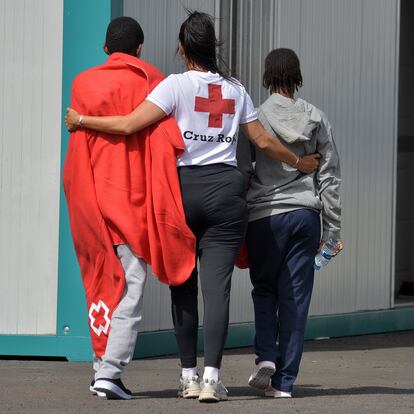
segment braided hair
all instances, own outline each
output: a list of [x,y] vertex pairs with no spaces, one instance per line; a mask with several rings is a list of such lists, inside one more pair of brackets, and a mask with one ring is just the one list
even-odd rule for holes
[[265,59],[265,70],[263,76],[263,86],[267,89],[274,91],[281,89],[285,91],[290,95],[293,96],[296,91],[302,86],[303,82],[299,60],[296,54],[293,50],[286,48],[278,48],[280,49],[275,49],[270,52]]

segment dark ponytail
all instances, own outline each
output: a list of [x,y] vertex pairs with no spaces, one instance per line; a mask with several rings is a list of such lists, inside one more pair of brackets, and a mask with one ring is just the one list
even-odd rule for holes
[[[221,46],[221,42],[216,39],[213,17],[205,13],[195,11],[191,12],[188,11],[189,15],[187,19],[182,23],[179,34],[179,40],[184,52],[186,59],[192,64],[198,65],[204,69],[220,75],[226,79],[230,79],[228,73],[227,66],[217,53],[217,49]],[[220,60],[220,66],[225,67],[225,71],[221,69],[218,64]]]

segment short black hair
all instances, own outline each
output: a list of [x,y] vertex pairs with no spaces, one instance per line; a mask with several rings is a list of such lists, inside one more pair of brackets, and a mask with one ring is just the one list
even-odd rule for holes
[[300,66],[299,58],[293,50],[286,48],[279,48],[271,51],[265,59],[265,70],[263,76],[263,86],[267,89],[271,88],[274,92],[278,89],[283,89],[292,95],[303,85],[303,81]]
[[117,52],[127,53],[130,54],[138,48],[144,41],[144,34],[142,29],[138,22],[133,18],[123,16],[125,17],[118,17],[111,21],[107,28],[105,44],[110,54]]

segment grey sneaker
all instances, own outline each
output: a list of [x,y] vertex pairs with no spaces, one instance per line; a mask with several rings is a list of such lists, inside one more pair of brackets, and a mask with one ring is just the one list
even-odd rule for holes
[[180,385],[178,391],[178,397],[183,398],[189,399],[194,398],[198,398],[200,394],[201,389],[200,386],[200,379],[198,375],[191,377],[180,377]]
[[199,402],[215,402],[228,400],[228,391],[221,381],[221,380],[217,381],[205,379],[201,383],[201,391],[199,395]]

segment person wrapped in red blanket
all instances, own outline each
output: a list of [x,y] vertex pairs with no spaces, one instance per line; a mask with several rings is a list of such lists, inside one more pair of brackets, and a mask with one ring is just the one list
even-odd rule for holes
[[[130,136],[113,136],[80,128],[71,134],[63,172],[63,183],[67,201],[72,235],[84,285],[89,315],[89,324],[94,354],[95,378],[90,387],[92,393],[111,398],[131,399],[130,391],[125,388],[120,379],[123,368],[132,358],[136,341],[138,324],[141,319],[142,299],[148,264],[152,265],[152,273],[168,285],[179,285],[187,280],[195,266],[195,239],[185,220],[175,159],[185,150],[181,134],[174,119],[167,118],[158,124]],[[73,82],[71,105],[82,113],[105,115],[126,114],[133,110],[164,77],[159,70],[139,58],[143,40],[143,31],[134,19],[123,17],[113,20],[108,27],[105,50],[110,56],[106,63],[79,74]]]

